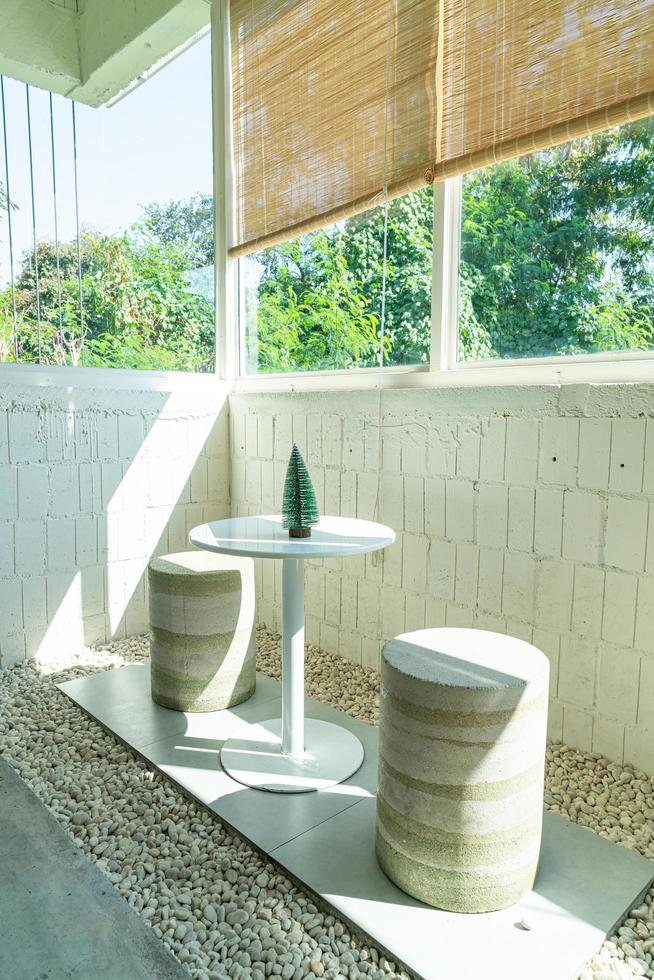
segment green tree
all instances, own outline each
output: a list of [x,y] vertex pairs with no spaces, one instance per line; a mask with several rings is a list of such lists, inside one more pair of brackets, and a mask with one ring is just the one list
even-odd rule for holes
[[303,458],[296,444],[294,442],[288,465],[283,493],[282,514],[282,527],[289,529],[289,537],[307,537],[311,535],[311,527],[319,522],[319,511],[313,485]]
[[[654,348],[654,125],[645,121],[469,174],[463,181],[462,230],[458,303],[459,353],[465,359],[510,358]],[[297,370],[324,366],[325,349],[314,342],[323,329],[317,295],[327,296],[341,318],[350,316],[347,298],[356,293],[356,316],[338,334],[351,345],[351,357],[340,347],[332,366],[373,363],[374,355],[360,357],[368,338],[368,316],[380,319],[383,272],[384,211],[376,208],[326,232],[260,255],[265,269],[248,309],[249,363],[258,361],[260,370]],[[424,363],[429,359],[433,190],[429,188],[388,204],[385,321],[385,364]],[[342,303],[325,285],[323,270],[339,257],[346,264],[330,282],[341,290]],[[301,298],[311,294],[310,314]],[[252,338],[259,332],[258,350]]]
[[215,253],[214,236],[214,211],[213,196],[208,194],[198,194],[184,200],[174,200],[164,204],[152,203],[143,207],[143,216],[135,226],[135,232],[146,241],[177,248],[187,256],[191,268],[200,268],[213,265]]
[[174,246],[152,243],[137,249],[126,235],[121,238],[101,236],[91,242],[89,275],[84,279],[85,308],[90,314],[86,320],[88,363],[105,363],[108,359],[114,366],[176,370],[210,370],[213,359],[214,337],[214,310],[207,299],[192,292],[187,280],[188,260],[184,251]]
[[[80,289],[76,243],[62,243],[57,251],[53,243],[41,240],[36,249],[39,274],[39,308],[37,314],[35,261],[32,251],[25,254],[15,285],[17,320],[18,361],[26,362],[39,360],[39,316],[42,363],[77,364],[81,359],[83,322],[84,362],[89,365],[167,370],[210,370],[213,359],[214,339],[214,319],[212,303],[192,290],[187,279],[189,269],[187,253],[173,245],[150,242],[137,245],[128,235],[116,236],[86,232],[80,241],[82,312],[80,316]],[[10,288],[0,293],[0,324],[10,325]],[[7,345],[0,347],[0,356],[14,360],[13,350]]]
[[[4,292],[0,290],[0,362],[8,360],[11,355],[13,344],[13,315],[11,305],[11,296],[5,296]],[[0,181],[0,223],[4,217],[3,212],[7,212],[8,208],[8,202],[3,184]],[[2,267],[0,269],[0,276],[3,272]]]
[[477,357],[479,343],[487,350],[486,356],[517,357],[568,354],[628,348],[644,349],[653,346],[654,282],[651,256],[654,243],[654,128],[647,122],[599,134],[568,145],[478,171],[465,177],[462,214],[461,289],[470,301],[460,312],[461,352],[464,357]]
[[[429,187],[388,203],[386,230],[385,336],[387,341],[384,363],[395,365],[428,363],[429,357],[431,306],[433,219],[433,189]],[[384,208],[378,207],[348,220],[340,234],[345,260],[365,299],[368,310],[381,318],[384,244]]]
[[256,324],[252,320],[246,338],[247,364],[262,372],[301,371],[374,365],[378,356],[377,317],[368,309],[366,300],[348,266],[340,243],[332,233],[320,231],[291,242],[270,248],[256,256],[263,268],[254,303],[256,311]]

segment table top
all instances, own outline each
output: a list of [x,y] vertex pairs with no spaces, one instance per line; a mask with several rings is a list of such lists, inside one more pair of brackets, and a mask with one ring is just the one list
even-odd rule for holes
[[254,557],[283,559],[288,558],[337,557],[361,554],[381,549],[393,543],[395,539],[395,532],[390,528],[380,524],[354,518],[322,517],[309,538],[290,538],[287,529],[282,527],[282,517],[274,515],[225,519],[200,525],[192,529],[189,535],[190,542],[199,548],[220,553]]

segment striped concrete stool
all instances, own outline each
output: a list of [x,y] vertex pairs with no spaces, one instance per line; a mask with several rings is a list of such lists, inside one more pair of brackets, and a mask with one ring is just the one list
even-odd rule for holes
[[151,638],[151,687],[153,700],[166,707],[182,711],[211,711],[235,705],[249,698],[255,690],[254,595],[253,559],[218,555],[202,551],[192,551],[153,558],[148,567]]
[[379,786],[377,800],[376,852],[381,868],[402,890],[432,906],[459,912],[486,912],[513,905],[533,886],[539,857],[542,822],[549,664],[543,653],[519,639],[481,630],[444,628],[405,633],[385,645],[382,656],[381,681]]

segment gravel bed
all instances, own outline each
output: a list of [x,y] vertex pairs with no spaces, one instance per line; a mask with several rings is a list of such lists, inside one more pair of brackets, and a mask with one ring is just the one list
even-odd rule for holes
[[[70,655],[44,667],[32,662],[0,671],[0,752],[132,906],[196,978],[252,977],[257,980],[273,975],[288,980],[324,978],[409,978],[378,950],[354,937],[337,917],[324,914],[283,872],[183,795],[84,714],[53,686],[56,682],[146,658],[149,640],[143,635]],[[547,749],[546,806],[622,845],[654,858],[654,781],[641,772],[556,744]],[[308,646],[305,687],[310,695],[375,725],[378,712],[378,674]],[[632,910],[616,935],[604,944],[581,975],[580,980],[624,980],[637,976],[654,977],[654,887],[640,907]],[[281,669],[278,635],[258,629],[258,669],[278,679]]]

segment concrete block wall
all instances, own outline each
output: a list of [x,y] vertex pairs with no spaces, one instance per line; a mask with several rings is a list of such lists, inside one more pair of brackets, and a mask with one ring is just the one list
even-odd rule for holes
[[0,395],[0,666],[36,656],[46,660],[65,649],[147,630],[146,568],[150,555],[188,548],[187,531],[197,523],[226,516],[229,511],[229,433],[225,391],[203,383],[175,391],[156,391],[3,385]]
[[[322,512],[382,520],[398,531],[396,545],[377,555],[311,563],[307,570],[307,640],[357,662],[377,666],[382,642],[403,631],[430,625],[475,626],[519,636],[543,649],[551,663],[550,737],[654,772],[654,386],[642,385],[515,387],[424,389],[345,393],[240,394],[230,396],[232,455],[231,497],[233,514],[278,512],[291,441],[297,441],[309,466]],[[275,562],[260,562],[257,569],[258,619],[273,628],[280,628],[280,569]]]

